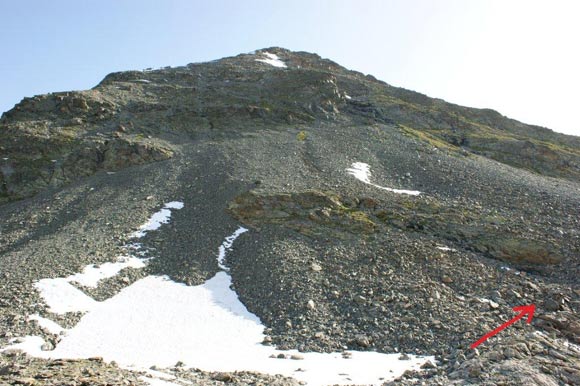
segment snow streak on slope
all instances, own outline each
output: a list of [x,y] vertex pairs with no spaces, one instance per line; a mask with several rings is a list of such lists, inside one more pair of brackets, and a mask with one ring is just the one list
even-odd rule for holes
[[254,59],[257,61],[269,64],[275,67],[284,68],[288,67],[286,65],[277,55],[266,52],[262,53],[268,58],[264,59]]
[[217,259],[219,268],[226,271],[229,271],[229,268],[225,264],[226,251],[231,250],[233,243],[237,237],[243,233],[249,231],[245,228],[241,227],[235,232],[230,236],[225,238],[225,240],[219,248],[218,257]]
[[170,219],[171,215],[170,209],[183,209],[183,202],[174,201],[165,204],[164,208],[157,212],[144,224],[140,228],[140,229],[132,234],[131,237],[138,238],[143,237],[148,231],[155,230],[161,227],[161,225],[168,223]]
[[[402,374],[405,370],[418,368],[427,358],[412,357],[407,361],[398,360],[399,354],[382,354],[374,352],[350,352],[351,358],[346,358],[340,353],[299,353],[294,350],[282,351],[261,344],[264,339],[264,327],[258,317],[248,311],[232,288],[232,279],[225,264],[226,252],[231,251],[235,240],[248,230],[241,226],[218,247],[218,264],[222,270],[202,285],[190,286],[174,282],[164,276],[148,276],[123,289],[116,295],[102,302],[97,302],[80,291],[87,299],[77,303],[78,310],[89,310],[75,327],[64,331],[61,341],[53,351],[42,351],[43,339],[39,337],[28,337],[9,348],[20,348],[35,356],[49,358],[85,358],[99,356],[108,361],[115,361],[126,368],[146,369],[152,366],[170,367],[180,360],[187,366],[209,371],[253,371],[290,376],[313,385],[336,384],[379,384]],[[45,286],[38,288],[53,312],[65,312],[74,310],[74,301],[66,300],[74,296],[57,297],[58,292],[66,293],[70,288],[60,287],[65,279],[45,279]],[[60,326],[43,318],[31,316],[49,331],[56,333]],[[302,359],[292,360],[291,356]]]
[[346,169],[347,173],[351,174],[356,178],[365,183],[378,188],[399,194],[418,195],[422,192],[419,191],[409,190],[402,190],[389,188],[377,185],[370,182],[370,175],[371,177],[370,167],[368,164],[360,162],[356,162],[351,165],[351,168]]

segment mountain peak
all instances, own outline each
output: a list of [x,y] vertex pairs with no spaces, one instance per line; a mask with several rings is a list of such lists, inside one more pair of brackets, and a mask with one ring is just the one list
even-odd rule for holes
[[[26,98],[2,116],[3,156],[12,160],[2,178],[2,197],[22,197],[39,190],[44,185],[38,177],[54,167],[51,158],[74,157],[96,133],[117,143],[116,135],[131,142],[141,133],[182,133],[207,129],[231,130],[235,127],[250,126],[310,125],[319,122],[340,122],[355,125],[381,124],[398,125],[404,133],[437,148],[479,155],[547,176],[561,177],[576,181],[580,179],[580,139],[555,133],[547,129],[523,124],[502,116],[493,110],[462,107],[412,91],[390,86],[373,78],[345,68],[315,54],[291,51],[278,47],[271,47],[206,63],[196,63],[181,67],[111,73],[92,90],[49,94]],[[33,168],[19,150],[23,140],[37,152],[55,155],[35,161]],[[85,170],[75,171],[58,180],[50,179],[49,185],[65,183],[75,175],[87,175],[110,164],[106,162]],[[170,151],[157,149],[144,158],[162,159]],[[64,153],[59,155],[50,149],[62,148]],[[60,159],[65,165],[70,161]]]

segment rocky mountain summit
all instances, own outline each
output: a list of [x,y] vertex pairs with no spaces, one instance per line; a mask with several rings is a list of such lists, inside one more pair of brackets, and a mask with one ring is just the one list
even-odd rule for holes
[[48,186],[58,186],[101,170],[116,170],[132,165],[169,158],[172,153],[166,137],[170,135],[185,136],[194,139],[207,132],[239,131],[263,127],[295,126],[327,123],[365,125],[391,125],[406,136],[442,149],[479,155],[542,175],[578,181],[580,177],[580,139],[509,119],[492,110],[465,108],[407,90],[390,86],[370,76],[347,70],[332,62],[312,54],[291,52],[276,48],[270,50],[284,58],[285,70],[268,71],[268,63],[256,62],[255,55],[243,55],[214,62],[152,71],[134,71],[110,74],[98,85],[90,91],[56,93],[26,98],[2,116],[1,125],[3,163],[0,184],[0,197],[5,200],[26,197]]
[[[167,275],[171,280],[191,286],[203,284],[220,270],[215,258],[217,245],[240,224],[249,230],[227,257],[233,286],[244,305],[266,325],[264,343],[281,349],[308,352],[369,351],[436,356],[420,371],[409,371],[389,385],[580,385],[580,139],[509,119],[492,110],[462,107],[390,85],[312,54],[274,47],[215,61],[178,67],[110,74],[92,90],[48,94],[26,98],[0,118],[0,350],[21,336],[38,335],[47,341],[46,352],[57,346],[61,338],[27,316],[38,314],[71,328],[83,317],[78,311],[56,316],[46,305],[34,286],[40,279],[71,276],[88,264],[112,263],[130,245],[131,233],[165,203],[178,199],[184,203],[170,223],[143,237],[143,247],[155,255],[145,268],[128,267],[94,287],[76,286],[99,302],[110,298],[147,275]],[[147,384],[137,373],[98,358],[35,359],[15,349],[0,354],[0,384]],[[296,384],[291,378],[249,372],[217,373],[177,366],[169,369],[177,384]],[[473,350],[470,344],[516,315],[512,307],[529,304],[537,306],[531,325],[522,320]]]

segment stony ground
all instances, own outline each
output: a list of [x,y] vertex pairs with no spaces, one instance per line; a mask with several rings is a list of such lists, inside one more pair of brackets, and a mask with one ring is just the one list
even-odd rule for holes
[[299,384],[294,379],[248,372],[223,373],[219,372],[204,372],[200,370],[185,368],[179,364],[171,368],[161,369],[151,369],[151,371],[132,371],[121,369],[114,363],[106,363],[100,358],[91,358],[80,360],[65,359],[49,360],[41,360],[33,358],[15,352],[0,355],[0,384],[22,385],[29,386],[41,385],[60,386],[136,386],[147,385],[156,380],[170,380],[172,384],[183,385],[199,384],[213,386],[226,384],[247,385],[257,385],[294,386]]
[[[317,95],[339,95],[340,103],[328,105],[318,99],[318,107],[296,109],[280,95],[263,95],[251,109],[234,98],[225,81],[230,74],[237,93],[244,91],[242,85],[264,79],[286,90],[290,89],[271,69],[260,67],[255,73],[231,59],[220,66],[188,68],[195,90],[185,89],[184,71],[111,75],[96,90],[111,93],[109,99],[85,106],[74,99],[50,119],[70,121],[79,115],[91,137],[67,154],[47,188],[27,180],[20,193],[39,190],[36,196],[0,205],[0,348],[15,337],[40,334],[56,345],[58,340],[25,317],[37,312],[66,326],[74,326],[81,314],[59,316],[49,314],[32,285],[38,279],[74,274],[87,264],[113,261],[123,250],[129,234],[167,201],[184,201],[184,209],[175,212],[169,225],[147,235],[143,242],[157,257],[145,270],[128,269],[94,289],[80,288],[102,301],[147,274],[163,274],[190,285],[200,284],[217,273],[216,247],[241,224],[249,228],[229,257],[234,286],[244,304],[266,324],[269,344],[306,351],[369,350],[435,355],[438,366],[405,376],[393,384],[580,385],[580,216],[580,186],[573,172],[555,178],[503,164],[432,137],[421,137],[404,125],[388,121],[375,110],[347,102],[339,80],[331,83],[333,66],[322,61],[328,72],[300,70],[295,79],[306,79],[292,96],[300,102]],[[142,374],[131,373],[98,359],[74,361],[46,361],[6,352],[0,358],[0,384],[143,384]],[[178,367],[166,370],[197,384],[294,384],[291,380],[255,374],[211,374]],[[530,326],[521,321],[472,351],[469,347],[477,338],[515,316],[513,306],[534,303],[538,309]],[[345,172],[356,161],[370,164],[374,184],[423,192],[418,196],[398,195],[363,183]],[[163,98],[187,92],[194,95],[190,105],[167,107]],[[95,162],[70,169],[71,155],[84,154]],[[110,131],[112,140],[145,146],[104,143],[92,130]],[[9,118],[20,124],[35,115],[24,108]],[[356,101],[358,83],[352,81],[344,85]],[[104,158],[78,150],[95,145]],[[298,55],[288,62],[313,65]],[[152,84],[134,82],[147,77]],[[312,111],[307,119],[297,113]],[[285,111],[281,117],[269,111]]]

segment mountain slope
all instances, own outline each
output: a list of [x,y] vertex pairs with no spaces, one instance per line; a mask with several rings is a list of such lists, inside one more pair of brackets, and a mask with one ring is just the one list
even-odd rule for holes
[[346,69],[312,54],[291,52],[275,48],[269,50],[281,55],[288,67],[280,71],[267,71],[268,63],[256,62],[254,55],[242,55],[210,63],[189,65],[185,67],[144,72],[135,71],[111,74],[91,91],[57,93],[25,99],[3,115],[0,130],[3,160],[0,187],[3,200],[28,196],[47,186],[56,186],[100,170],[116,170],[125,166],[167,158],[172,154],[158,137],[162,134],[188,134],[193,138],[209,128],[246,131],[251,127],[269,125],[348,121],[354,124],[395,124],[408,135],[437,147],[468,151],[547,176],[562,177],[575,181],[580,179],[580,139],[508,119],[494,111],[461,107],[414,92],[390,86],[373,78]]
[[[495,384],[574,384],[580,377],[579,331],[580,223],[580,139],[510,120],[491,110],[465,108],[390,86],[312,54],[272,48],[212,62],[144,72],[136,71],[111,74],[92,90],[39,96],[25,100],[3,116],[0,131],[2,190],[0,249],[0,323],[7,334],[0,336],[0,348],[12,337],[38,333],[57,344],[58,337],[51,336],[24,317],[37,312],[50,317],[32,284],[46,277],[63,277],[80,271],[84,265],[113,261],[128,241],[128,235],[164,203],[178,199],[185,203],[170,225],[146,236],[142,244],[155,250],[156,257],[144,270],[126,269],[123,274],[126,280],[112,279],[90,293],[103,300],[148,274],[164,275],[190,285],[201,284],[218,272],[214,248],[241,224],[250,229],[228,259],[234,286],[244,304],[265,323],[270,341],[280,348],[308,351],[369,350],[437,355],[438,367],[416,375],[424,382]],[[474,351],[467,347],[487,332],[513,317],[512,307],[533,302],[539,309],[532,325],[518,324]],[[63,323],[74,326],[79,315],[67,315]]]

